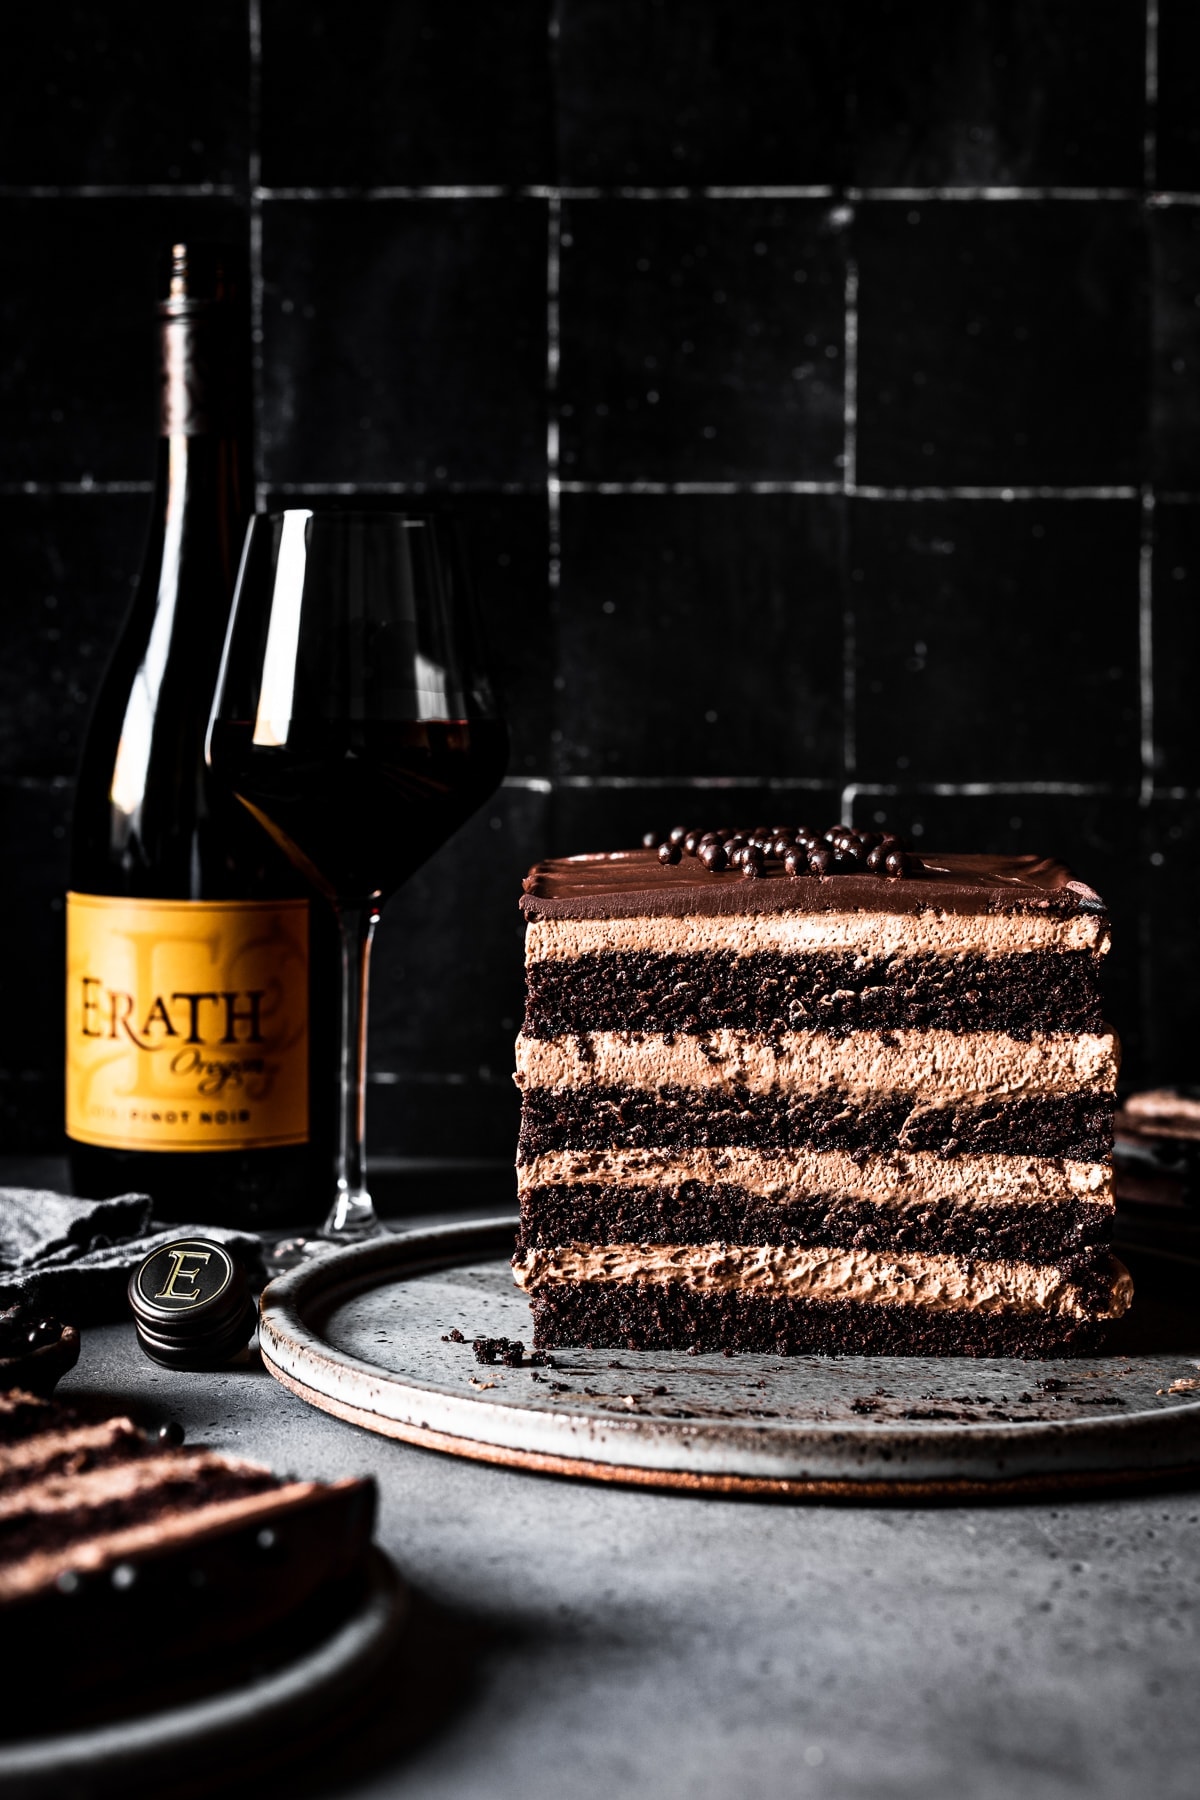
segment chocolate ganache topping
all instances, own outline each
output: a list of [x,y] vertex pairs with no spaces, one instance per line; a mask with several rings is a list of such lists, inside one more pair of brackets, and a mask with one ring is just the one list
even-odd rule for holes
[[661,843],[656,834],[646,834],[643,847],[657,849],[659,860],[665,866],[679,865],[684,855],[695,857],[712,874],[735,868],[747,879],[778,873],[777,864],[790,879],[863,871],[893,879],[920,873],[922,866],[898,837],[838,823],[817,834],[806,826],[757,826],[751,829],[718,828],[704,831],[677,825]]
[[[764,854],[760,844],[752,863],[758,866],[756,878],[745,879],[726,851],[725,867],[711,867],[699,854],[704,833],[695,833],[695,855],[682,848],[689,832],[673,846],[667,837],[668,854],[678,848],[678,857],[663,861],[654,845],[634,849],[548,859],[535,865],[524,879],[521,906],[527,919],[566,920],[698,916],[746,917],[801,913],[843,915],[865,910],[882,916],[1019,915],[1093,922],[1071,930],[1083,935],[1075,948],[1094,947],[1107,933],[1107,910],[1100,896],[1057,861],[1029,854],[974,854],[921,852],[920,864],[905,851],[905,879],[887,879],[868,867],[869,856],[833,863],[824,879],[796,879],[786,873],[786,860]],[[745,834],[731,833],[720,840],[722,851],[730,838]]]

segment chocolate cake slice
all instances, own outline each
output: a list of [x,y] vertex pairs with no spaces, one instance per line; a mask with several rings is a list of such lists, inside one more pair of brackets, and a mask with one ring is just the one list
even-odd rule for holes
[[47,1657],[53,1669],[53,1707],[139,1682],[158,1685],[189,1672],[229,1682],[242,1655],[267,1656],[268,1634],[283,1626],[292,1647],[343,1607],[363,1572],[374,1518],[375,1490],[371,1480],[343,1480],[331,1484],[278,1478],[264,1467],[201,1449],[174,1448],[150,1439],[125,1417],[90,1419],[64,1406],[16,1391],[0,1395],[0,1615],[10,1642],[21,1642],[33,1703],[44,1697]]
[[525,881],[527,1008],[516,1055],[523,1116],[517,1157],[522,1229],[513,1271],[531,1297],[537,1345],[877,1353],[1048,1354],[1086,1347],[1130,1304],[1131,1281],[1109,1250],[1113,1215],[1111,1151],[1119,1046],[1101,1017],[1099,973],[1110,935],[1103,901],[1058,864],[1033,857],[908,856],[898,844],[839,826],[822,835],[784,828],[743,833],[676,833],[657,849],[540,863]]

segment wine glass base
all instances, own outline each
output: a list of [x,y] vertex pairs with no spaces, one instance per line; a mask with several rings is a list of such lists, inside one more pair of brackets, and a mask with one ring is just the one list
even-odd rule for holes
[[358,1242],[383,1233],[384,1229],[376,1213],[370,1194],[364,1190],[347,1190],[339,1192],[319,1234],[320,1240],[326,1243],[345,1243]]

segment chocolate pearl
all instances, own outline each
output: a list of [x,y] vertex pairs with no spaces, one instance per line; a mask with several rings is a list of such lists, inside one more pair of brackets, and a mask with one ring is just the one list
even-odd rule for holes
[[708,871],[714,873],[721,873],[727,866],[727,859],[723,846],[718,842],[705,842],[700,848],[698,855],[699,860]]
[[761,850],[751,845],[743,852],[742,873],[744,878],[758,878],[764,874],[764,858]]
[[677,843],[663,842],[658,847],[658,859],[663,866],[680,864],[682,858],[682,851]]
[[185,1439],[185,1433],[183,1428],[176,1420],[170,1420],[160,1426],[157,1435],[160,1442],[173,1447],[177,1447],[183,1444]]
[[786,874],[790,877],[808,876],[810,872],[808,854],[801,846],[793,846],[784,857],[784,866]]
[[690,856],[695,856],[702,835],[697,830],[689,830],[683,840],[683,850]]
[[877,845],[869,852],[866,865],[869,871],[876,873],[882,873],[887,853],[882,845]]
[[749,851],[749,846],[743,842],[739,842],[732,851],[727,852],[729,867],[734,868],[743,868],[744,860]]
[[818,845],[808,852],[808,865],[811,874],[820,877],[825,877],[829,873],[833,863],[833,854],[831,849]]
[[644,833],[641,841],[643,848],[652,849],[656,848],[661,840],[659,834],[652,832]]
[[779,860],[785,859],[789,851],[794,846],[794,840],[788,833],[778,833],[772,845],[772,854]]
[[888,851],[885,861],[885,869],[888,877],[895,878],[904,876],[907,870],[905,853],[900,849]]
[[743,835],[735,833],[727,837],[723,846],[728,858],[736,851],[744,847],[746,841]]
[[675,826],[669,833],[666,841],[672,845],[676,845],[681,844],[687,833],[688,828],[683,826]]

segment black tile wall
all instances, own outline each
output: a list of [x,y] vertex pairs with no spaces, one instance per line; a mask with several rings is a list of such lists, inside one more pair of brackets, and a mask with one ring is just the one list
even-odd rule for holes
[[835,783],[841,770],[842,585],[845,501],[825,496],[567,494],[562,507],[562,580],[559,598],[559,666],[556,717],[557,767],[562,774],[629,777],[663,775],[782,777],[798,770]]
[[859,304],[858,479],[866,484],[1101,485],[1135,482],[1141,478],[1145,398],[1145,254],[1142,216],[1131,202],[907,201],[863,204],[858,224]]
[[102,505],[84,495],[19,494],[0,497],[0,539],[5,547],[9,589],[21,602],[0,607],[0,773],[28,778],[69,778],[75,773],[89,704],[132,594],[146,528],[146,501],[138,495],[109,496]]
[[1133,1082],[1188,1074],[1199,968],[1190,897],[1200,876],[1200,740],[1192,691],[1200,640],[1200,25],[1184,0],[578,0],[355,0],[212,0],[201,29],[118,0],[30,15],[0,74],[0,518],[9,579],[0,613],[0,841],[9,871],[2,907],[30,1032],[0,1072],[0,1144],[52,1146],[58,1133],[61,897],[72,769],[86,709],[140,558],[152,454],[151,271],[160,248],[179,234],[241,237],[252,256],[262,502],[454,505],[466,532],[513,739],[508,786],[391,906],[379,932],[372,1035],[371,1142],[375,1154],[508,1156],[516,1121],[508,1045],[520,1008],[519,874],[539,854],[621,846],[680,818],[825,821],[842,810],[912,833],[919,844],[1058,852],[1111,898],[1117,932],[1109,1000]]
[[856,135],[855,179],[864,185],[1139,186],[1142,177],[1145,118],[1145,8],[1140,0],[1108,0],[1100,8],[1085,0],[1049,5],[1031,0],[862,0],[854,8]]
[[557,36],[558,132],[561,178],[569,184],[630,186],[830,184],[850,177],[850,93],[846,78],[848,9],[834,5],[798,5],[792,0],[561,0]]
[[1167,788],[1200,788],[1200,697],[1197,693],[1196,671],[1200,666],[1200,504],[1160,502],[1156,510],[1153,573],[1153,635],[1152,639],[1155,767],[1156,782]]
[[1193,490],[1200,487],[1200,211],[1189,205],[1152,211],[1149,221],[1150,245],[1154,274],[1155,309],[1153,318],[1151,412],[1154,480],[1165,490]]
[[519,5],[471,0],[357,0],[350,6],[330,0],[263,0],[262,178],[271,185],[375,187],[472,183],[493,185],[547,182],[553,178],[553,118],[548,54],[549,0]]
[[1155,183],[1161,189],[1194,191],[1200,187],[1200,15],[1191,0],[1157,0],[1157,93],[1155,147]]
[[235,200],[185,197],[0,198],[0,337],[6,349],[0,371],[0,482],[145,480],[153,475],[157,383],[153,326],[153,301],[159,252],[177,236],[243,243],[246,236],[246,212]]
[[1195,955],[1186,922],[1194,921],[1197,869],[1200,864],[1200,824],[1194,798],[1154,800],[1144,819],[1141,852],[1144,892],[1142,926],[1142,1013],[1147,1041],[1143,1063],[1156,1074],[1168,1072],[1170,1080],[1193,1085],[1200,1084],[1200,1057],[1195,1046],[1196,988]]
[[68,838],[71,791],[68,782],[22,779],[0,774],[0,841],[6,848],[4,881],[0,886],[0,933],[11,950],[4,986],[5,1004],[21,1025],[7,1054],[0,1061],[0,1142],[14,1150],[32,1150],[56,1144],[61,1134],[62,1102],[64,903],[68,863]]
[[1137,610],[1128,600],[1138,589],[1141,511],[1137,501],[907,502],[855,501],[851,579],[857,641],[858,775],[877,782],[1106,782],[1133,791],[1140,775],[1140,707]]
[[174,32],[141,0],[107,0],[104,5],[59,0],[9,18],[5,55],[0,63],[0,184],[230,184],[243,179],[249,150],[249,45],[245,0],[207,0],[202,13],[191,16],[186,31]]
[[565,209],[561,265],[562,357],[559,381],[563,475],[571,480],[836,480],[843,443],[843,360],[846,210],[808,201],[579,201]]
[[263,381],[262,463],[269,481],[464,483],[495,486],[545,480],[546,208],[540,201],[474,200],[276,203],[266,209],[263,238],[263,318],[267,350]]
[[618,787],[584,787],[563,783],[555,790],[551,819],[554,854],[583,854],[599,850],[615,850],[639,844],[651,831],[660,837],[677,822],[706,827],[829,823],[840,810],[840,789],[805,778],[775,781],[726,779],[698,785],[672,781],[632,782]]

